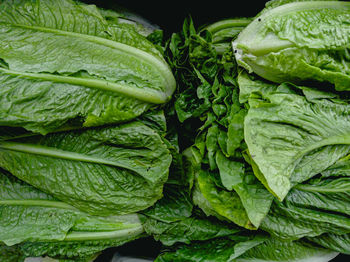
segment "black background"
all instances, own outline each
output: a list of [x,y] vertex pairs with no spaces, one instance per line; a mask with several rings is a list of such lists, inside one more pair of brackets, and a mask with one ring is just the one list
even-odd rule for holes
[[[216,0],[206,1],[150,1],[112,0],[108,1],[90,0],[83,0],[84,3],[95,4],[99,7],[106,8],[112,8],[122,7],[143,17],[150,22],[159,26],[164,32],[166,37],[172,33],[180,31],[185,18],[191,17],[196,27],[215,22],[221,19],[240,17],[254,17],[264,6],[267,1],[249,1],[245,0],[237,1],[220,1]],[[160,244],[151,238],[147,238],[134,241],[126,244],[122,247],[118,248],[112,248],[105,251],[95,262],[109,262],[115,252],[128,256],[133,256],[149,258],[154,258],[158,253],[160,249]],[[331,262],[350,262],[350,256],[343,255],[339,255]]]
[[[220,1],[216,0],[206,1],[143,1],[117,0],[104,1],[98,0],[83,0],[87,3],[93,3],[100,7],[111,8],[118,5],[136,13],[153,23],[158,25],[168,34],[181,30],[183,22],[186,17],[191,16],[196,26],[214,22],[220,19],[238,17],[251,17],[256,15],[264,6],[266,1],[249,1],[245,0],[237,1]],[[245,6],[244,1],[249,4]]]

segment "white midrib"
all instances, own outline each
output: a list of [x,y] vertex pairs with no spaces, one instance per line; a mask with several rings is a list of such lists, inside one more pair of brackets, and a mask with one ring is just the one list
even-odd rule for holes
[[108,240],[122,238],[120,239],[136,236],[144,232],[144,230],[141,224],[139,224],[131,228],[120,230],[111,231],[93,232],[84,232],[74,231],[67,234],[64,240],[65,241],[75,241],[94,240],[104,240],[104,239]]
[[326,186],[321,185],[317,185],[299,184],[294,187],[297,189],[303,191],[310,192],[329,193],[341,193],[350,192],[350,189],[349,184],[350,180],[341,178],[338,179],[342,181],[344,181],[345,179],[344,185],[336,185],[332,186],[324,185]]
[[0,200],[0,206],[28,206],[47,207],[58,208],[72,210],[76,211],[78,210],[74,207],[64,202],[55,200],[50,200],[32,199],[3,199],[5,200]]
[[33,144],[29,144],[14,142],[2,141],[4,142],[0,142],[0,149],[4,149],[9,150],[25,153],[40,155],[44,156],[57,158],[76,161],[93,163],[102,164],[130,169],[131,168],[120,162],[116,161],[111,161],[106,159],[79,153],[68,151],[50,147]]
[[272,17],[286,15],[290,13],[306,10],[328,9],[350,9],[350,3],[335,1],[307,1],[305,2],[294,2],[285,4],[271,9],[260,16],[255,18],[240,34],[236,40],[232,42],[233,49],[239,49],[237,50],[245,55],[245,53],[255,56],[261,56],[287,48],[295,46],[295,43],[288,40],[279,38],[275,33],[269,33],[261,37],[260,35],[260,31],[264,26],[265,21],[270,19]]
[[81,85],[115,92],[144,101],[158,104],[166,102],[170,97],[175,89],[176,84],[172,72],[166,63],[157,57],[137,48],[125,44],[100,37],[55,29],[36,26],[32,26],[16,24],[11,24],[11,26],[44,32],[54,33],[54,34],[79,38],[108,47],[122,51],[130,55],[142,60],[158,70],[163,79],[165,87],[164,86],[164,91],[158,91],[147,87],[139,88],[128,85],[119,84],[114,82],[108,82],[103,80],[64,76],[42,73],[28,73],[5,69],[0,69],[3,71],[10,74],[15,75],[38,79],[48,80],[57,82]]
[[[69,232],[63,240],[64,241],[73,241],[96,240],[113,239],[117,238],[130,237],[135,236],[141,234],[144,230],[141,224],[128,224],[128,228],[120,230],[108,231],[91,232],[79,231],[75,231]],[[77,209],[64,202],[54,200],[24,199],[10,199],[8,200],[0,200],[0,206],[16,206],[47,207],[65,209],[79,212]]]

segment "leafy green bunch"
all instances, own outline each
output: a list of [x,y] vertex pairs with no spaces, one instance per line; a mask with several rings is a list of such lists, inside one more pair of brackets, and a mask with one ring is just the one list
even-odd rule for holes
[[0,225],[1,261],[22,261],[27,257],[47,256],[68,261],[92,261],[101,251],[146,236],[137,212],[147,209],[163,196],[163,187],[168,178],[172,157],[173,145],[166,137],[167,129],[163,106],[170,98],[175,88],[174,77],[158,46],[147,38],[155,38],[158,33],[149,30],[123,13],[69,0],[53,1],[49,0],[7,1],[0,1],[0,196]]
[[[182,32],[173,34],[168,44],[167,56],[178,84],[174,105],[178,118],[179,141],[184,155],[190,162],[189,174],[194,215],[209,220],[227,224],[239,228],[240,233],[203,239],[199,237],[190,239],[182,232],[177,245],[169,247],[158,259],[162,261],[256,261],[297,261],[301,259],[312,259],[313,248],[349,254],[349,210],[349,188],[347,126],[348,94],[334,91],[332,86],[327,87],[316,78],[301,85],[299,79],[291,77],[278,84],[256,75],[260,72],[241,67],[239,50],[235,48],[254,25],[260,21],[262,13],[273,21],[274,9],[286,5],[295,6],[294,18],[308,6],[315,7],[320,3],[290,3],[296,1],[270,1],[264,10],[253,19],[228,19],[196,29],[191,19],[185,21]],[[162,234],[151,232],[166,245],[170,245],[167,235],[176,224],[167,222]],[[237,255],[237,246],[263,238],[267,239]],[[305,252],[291,251],[301,257],[293,257],[288,251],[295,245],[305,248]],[[258,36],[251,34],[248,39],[253,43],[259,43]],[[297,54],[291,62],[296,65],[303,62]],[[298,34],[294,26],[292,31],[286,29],[286,33]],[[346,8],[338,12],[346,16]],[[333,259],[324,255],[324,262]],[[336,12],[341,4],[334,3]],[[297,52],[293,46],[287,52]],[[249,236],[249,240],[243,240],[242,235]],[[282,246],[275,249],[271,248],[274,244]],[[284,13],[277,15],[285,20]],[[333,23],[325,18],[324,23]],[[236,242],[238,235],[242,243]],[[298,23],[298,19],[288,21]],[[280,255],[273,254],[277,249]],[[187,227],[188,233],[193,228]]]
[[185,19],[181,32],[175,32],[166,40],[161,32],[139,23],[121,11],[107,10],[70,0],[0,1],[0,261],[21,262],[28,257],[47,257],[64,261],[93,261],[102,251],[148,236],[163,244],[156,262],[192,261],[224,261],[247,262],[280,261],[327,262],[340,253],[350,254],[350,130],[348,82],[350,4],[341,1],[271,0],[255,17],[226,19],[197,28],[191,18]]

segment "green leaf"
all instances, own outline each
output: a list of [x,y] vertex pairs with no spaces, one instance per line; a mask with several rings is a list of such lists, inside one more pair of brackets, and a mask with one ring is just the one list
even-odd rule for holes
[[348,48],[350,40],[349,35],[350,28],[348,22],[350,14],[350,3],[342,1],[298,1],[279,5],[282,1],[278,1],[277,6],[260,13],[241,33],[233,44],[237,61],[240,65],[246,68],[249,72],[253,72],[268,80],[279,83],[288,82],[298,83],[309,81],[328,82],[335,86],[335,90],[349,90],[349,61]]
[[21,139],[7,140],[0,143],[0,166],[9,171],[20,179],[52,195],[56,198],[66,202],[88,213],[102,215],[130,213],[145,209],[155,203],[162,195],[163,184],[167,181],[171,157],[167,146],[157,132],[139,121],[129,123],[113,126],[109,126],[91,129],[54,133],[44,136],[37,135]]
[[245,170],[245,168],[244,163],[232,161],[227,158],[219,151],[217,151],[216,156],[216,163],[217,163],[220,175],[221,181],[223,185],[227,190],[232,191],[236,185],[240,184],[243,182],[242,178],[244,174]]
[[192,212],[193,205],[189,194],[187,190],[183,187],[178,186],[174,185],[170,185],[166,184],[164,187],[164,196],[159,200],[150,208],[141,212],[150,218],[156,219],[163,222],[173,222],[191,216]]
[[172,151],[173,160],[171,164],[169,177],[164,186],[163,197],[159,200],[151,207],[141,212],[145,216],[150,219],[154,219],[161,222],[169,223],[188,218],[192,215],[193,207],[191,196],[191,190],[193,185],[194,173],[194,168],[192,165],[192,154],[189,149],[181,153],[179,153],[176,149]]
[[215,211],[211,204],[209,200],[206,199],[200,190],[197,180],[195,180],[194,189],[193,187],[192,197],[193,203],[197,206],[203,211],[206,216],[212,216],[217,218],[222,221],[229,221],[229,220]]
[[323,179],[316,179],[311,181],[307,184],[298,184],[295,189],[291,194],[286,197],[287,202],[290,199],[299,206],[309,206],[311,201],[313,206],[323,210],[345,214],[350,215],[349,199],[350,195],[350,177],[343,177],[345,178]]
[[50,196],[36,189],[31,186],[17,180],[6,172],[1,170],[0,183],[1,183],[0,202],[0,221],[1,219],[0,241],[8,245],[13,245],[26,240],[35,240],[39,239],[46,240],[63,240],[68,232],[74,225],[77,219],[76,209],[65,203],[56,200]]
[[176,243],[184,243],[189,244],[194,241],[202,240],[206,240],[213,239],[230,235],[235,234],[241,230],[237,227],[233,226],[228,223],[221,222],[213,218],[211,219],[206,217],[202,218],[200,217],[192,216],[178,221],[172,222],[167,223],[152,219],[147,219],[143,225],[146,232],[151,235],[157,240],[161,241],[163,245],[170,246],[174,245]]
[[145,112],[152,104],[164,103],[169,99],[175,88],[175,82],[171,71],[157,48],[135,30],[123,24],[110,24],[102,16],[96,7],[77,3],[70,0],[60,0],[12,1],[1,2],[0,21],[0,60],[2,61],[0,69],[0,82],[2,86],[0,93],[0,125],[24,127],[28,130],[44,134],[60,129],[87,126],[94,126],[130,120]]
[[317,98],[300,94],[304,88],[286,84],[282,84],[273,91],[253,93],[249,100],[250,108],[245,119],[245,140],[252,158],[265,178],[270,189],[281,201],[287,194],[294,183],[300,183],[325,170],[349,152],[349,135],[346,131],[350,125],[348,119],[349,105],[339,99]]
[[247,111],[243,109],[238,112],[233,114],[230,116],[228,129],[227,134],[228,139],[227,140],[227,154],[230,156],[234,156],[236,150],[240,149],[241,145],[244,140],[244,119],[247,113]]
[[235,18],[233,19],[226,19],[215,22],[207,26],[202,30],[208,30],[212,35],[213,40],[212,40],[217,52],[221,54],[229,48],[231,43],[239,34],[253,19],[247,18]]
[[201,170],[197,178],[199,189],[204,198],[207,200],[211,208],[218,214],[222,217],[231,221],[240,226],[251,229],[255,228],[251,223],[247,215],[247,213],[242,203],[238,194],[234,191],[227,191],[217,187],[210,177],[210,173],[207,171]]
[[236,235],[238,236],[227,237],[229,238],[219,238],[207,241],[198,241],[190,245],[183,245],[179,246],[173,250],[166,252],[162,253],[157,257],[156,262],[164,262],[171,261],[175,262],[180,261],[198,262],[211,261],[235,261],[235,259],[251,248],[252,248],[264,242],[265,238],[262,236],[254,236],[248,237],[242,236]]
[[108,217],[92,216],[80,211],[66,203],[58,200],[19,180],[11,175],[6,171],[0,170],[0,183],[1,187],[0,196],[0,242],[10,246],[17,244],[16,248],[26,257],[31,256],[40,256],[45,255],[66,258],[77,257],[75,258],[90,256],[107,248],[112,246],[116,246],[140,237],[143,232],[143,228],[136,214],[132,214],[124,216],[112,216]]
[[325,177],[336,176],[343,177],[341,176],[348,177],[350,173],[350,166],[349,155],[345,156],[347,157],[342,158],[333,165],[329,167],[320,174]]
[[326,248],[344,254],[350,255],[350,234],[345,234],[341,235],[330,233],[326,234],[324,234],[320,236],[312,238],[308,238],[308,240]]
[[134,240],[143,236],[142,234],[143,230],[139,225],[137,229],[137,227],[126,230],[120,230],[120,234],[116,235],[110,233],[109,235],[105,234],[106,238],[89,240],[90,236],[86,235],[85,241],[69,241],[68,239],[64,241],[52,242],[51,241],[45,242],[28,242],[22,243],[20,247],[25,256],[30,257],[34,257],[47,256],[65,260],[66,258],[69,262],[69,258],[74,261],[89,261],[102,251],[108,248],[114,248],[122,245],[126,243]]
[[273,201],[273,196],[265,188],[255,177],[252,173],[245,169],[245,165],[243,163],[234,161],[226,158],[222,153],[218,152],[217,155],[217,162],[219,169],[221,180],[226,189],[230,191],[234,190],[238,195],[252,224],[257,228],[258,228],[261,222],[267,214]]
[[24,262],[25,257],[24,256],[21,252],[20,249],[16,246],[12,246],[0,245],[0,260],[4,262]]
[[208,241],[199,241],[191,245],[181,245],[165,251],[158,256],[156,262],[179,261],[200,262],[209,261],[216,262],[214,261],[260,262],[264,261],[299,262],[306,262],[310,261],[326,262],[331,260],[339,254],[323,248],[312,246],[300,241],[289,242],[281,241],[261,235],[252,235],[249,237],[242,235],[235,235],[227,238],[220,238]]
[[338,253],[329,250],[308,245],[298,241],[288,242],[280,241],[273,239],[269,239],[263,243],[248,250],[241,256],[237,260],[237,262],[259,262],[263,261],[274,262],[274,261],[289,262],[295,261],[296,262],[306,262],[310,261],[325,262],[329,261],[336,257]]
[[282,203],[275,202],[272,207],[268,215],[263,221],[260,228],[269,232],[276,237],[287,239],[298,239],[304,237],[315,237],[325,233],[344,234],[350,232],[350,226],[348,217],[350,213],[349,206],[349,194],[350,190],[349,183],[349,177],[322,177],[312,179],[306,182],[297,185],[291,190]]

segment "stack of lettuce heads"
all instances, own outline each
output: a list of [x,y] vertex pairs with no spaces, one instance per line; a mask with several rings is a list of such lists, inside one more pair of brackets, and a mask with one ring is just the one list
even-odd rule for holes
[[18,262],[27,257],[51,256],[55,258],[88,261],[101,251],[144,236],[144,230],[137,213],[153,205],[163,194],[163,185],[167,181],[172,158],[173,145],[165,138],[166,126],[163,106],[170,98],[176,86],[174,77],[160,50],[147,39],[147,30],[138,23],[129,20],[116,12],[101,10],[94,6],[67,0],[1,1],[0,8],[0,201],[0,243],[4,246],[4,260],[12,261],[6,254],[17,254]]
[[339,1],[304,1],[272,0],[255,17],[228,19],[196,28],[192,19],[185,19],[183,30],[165,39],[161,31],[137,22],[123,12],[108,10],[70,0],[5,0],[0,2],[0,261],[19,262],[28,257],[49,257],[62,261],[92,261],[104,250],[146,237],[161,243],[162,249],[155,262],[212,261],[260,262],[264,261],[327,262],[340,254],[350,254],[350,27],[350,3]]

